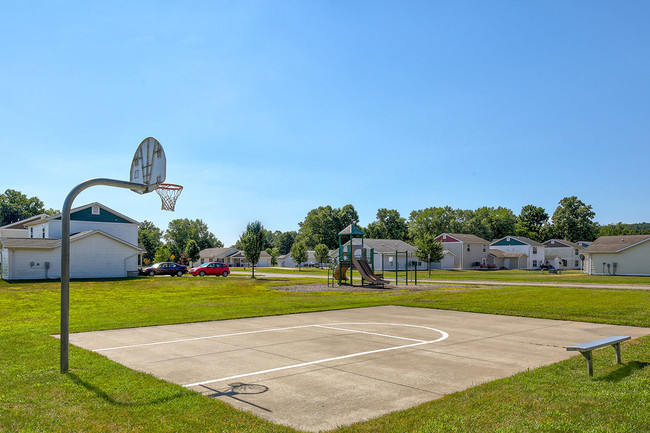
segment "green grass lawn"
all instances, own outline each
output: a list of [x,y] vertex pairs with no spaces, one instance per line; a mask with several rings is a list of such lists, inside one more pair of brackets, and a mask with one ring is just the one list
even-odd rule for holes
[[[650,285],[650,277],[644,276],[607,276],[589,275],[577,270],[565,270],[560,274],[550,274],[546,271],[543,275],[540,270],[493,270],[489,271],[473,270],[432,270],[430,276],[428,271],[418,271],[418,281],[429,279],[461,280],[498,281],[521,282],[550,282],[573,283],[612,284],[633,284]],[[318,268],[292,268],[258,267],[255,272],[270,273],[280,273],[300,275],[327,275],[329,270]],[[384,278],[395,282],[395,271],[385,271]],[[232,268],[233,271],[245,272],[250,274],[252,268]],[[400,281],[404,281],[405,275],[404,271],[399,272]],[[409,282],[414,278],[413,272],[409,270]]]
[[[59,333],[59,284],[55,282],[0,283],[0,431],[176,432],[187,431],[253,432],[290,432],[290,428],[275,425],[212,399],[121,366],[93,352],[71,347],[69,374],[59,374],[59,343],[49,335]],[[106,281],[73,281],[71,285],[71,307],[70,326],[72,332],[235,318],[382,305],[397,305],[642,326],[650,326],[650,292],[640,291],[514,287],[459,288],[419,292],[348,293],[296,293],[273,290],[271,286],[308,281],[277,278],[255,280],[232,276],[225,278],[160,277]],[[650,337],[623,344],[624,366],[616,365],[611,348],[595,352],[595,378],[587,377],[585,361],[581,357],[488,383],[412,408],[338,430],[342,432],[463,431],[523,432],[650,432]]]

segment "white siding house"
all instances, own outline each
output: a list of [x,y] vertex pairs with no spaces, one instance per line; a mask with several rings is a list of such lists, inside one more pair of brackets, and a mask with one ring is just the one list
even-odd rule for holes
[[489,241],[472,234],[442,233],[434,239],[438,242],[442,242],[443,250],[448,252],[440,263],[440,269],[474,269],[486,267],[489,253]]
[[[143,251],[138,245],[138,231],[139,223],[99,203],[93,203],[71,210],[71,230],[70,245],[71,251],[70,274],[71,278],[121,278],[137,274],[139,257]],[[60,278],[61,240],[61,214],[25,222],[25,232],[16,237],[0,237],[0,249],[2,257],[2,279],[9,280]]]
[[552,239],[544,242],[544,246],[545,262],[552,265],[557,269],[581,269],[582,265],[580,257],[585,252],[585,247],[575,243],[561,239]]
[[501,258],[503,261],[503,267],[510,269],[539,269],[545,260],[544,245],[528,238],[519,236],[507,236],[494,241],[490,245],[490,252],[496,250],[501,251],[491,255],[497,263]]
[[650,275],[650,235],[623,235],[621,236],[602,236],[595,240],[585,251],[585,265],[584,272],[593,275],[629,275],[646,276]]

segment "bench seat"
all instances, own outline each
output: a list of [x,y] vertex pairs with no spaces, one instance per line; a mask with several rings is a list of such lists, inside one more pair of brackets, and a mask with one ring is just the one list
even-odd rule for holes
[[612,345],[615,348],[617,363],[621,365],[620,343],[631,339],[631,336],[613,336],[588,342],[566,347],[566,351],[578,351],[587,359],[589,376],[593,376],[593,366],[592,351],[604,347]]

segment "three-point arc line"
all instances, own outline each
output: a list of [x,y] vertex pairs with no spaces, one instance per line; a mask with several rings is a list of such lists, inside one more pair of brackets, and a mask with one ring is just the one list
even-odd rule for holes
[[[186,384],[182,386],[187,387],[191,387],[229,380],[303,367],[372,354],[385,352],[414,347],[438,342],[444,340],[449,336],[446,332],[433,328],[417,325],[388,323],[366,322],[357,322],[355,323],[337,323],[308,325],[280,328],[215,335],[211,336],[197,337],[139,344],[96,349],[93,351],[98,352],[157,345],[178,343],[182,342],[221,338],[269,332],[289,330],[314,327],[379,336],[409,341],[413,341],[414,343],[386,348],[356,353],[280,367],[214,379]],[[340,328],[339,325],[377,325],[411,327],[426,329],[440,333],[441,337],[435,340],[428,341],[359,330]]]

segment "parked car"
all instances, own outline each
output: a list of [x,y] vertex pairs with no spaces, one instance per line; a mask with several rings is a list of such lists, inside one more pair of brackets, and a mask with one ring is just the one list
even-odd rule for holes
[[162,263],[157,263],[149,267],[144,268],[139,271],[139,275],[146,275],[150,276],[159,275],[165,275],[178,276],[180,277],[188,271],[186,266],[177,264],[172,262],[160,262]]
[[194,276],[198,275],[202,277],[206,275],[211,275],[227,277],[230,272],[228,265],[218,262],[208,262],[196,267],[190,269],[189,272]]

